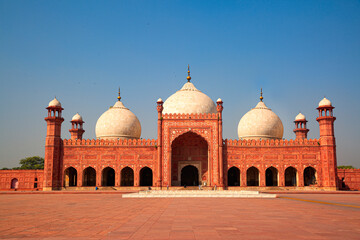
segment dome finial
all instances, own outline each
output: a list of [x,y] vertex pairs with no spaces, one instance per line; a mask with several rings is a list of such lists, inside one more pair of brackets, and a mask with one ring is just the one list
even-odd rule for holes
[[119,102],[121,100],[120,93],[120,88],[119,86],[118,93],[118,97],[117,98]]
[[190,68],[188,63],[188,71],[187,72],[188,74],[187,79],[189,83],[191,79],[190,74]]
[[263,94],[262,89],[261,87],[261,91],[260,95],[261,93],[260,98],[261,103],[263,100],[263,95],[262,97]]

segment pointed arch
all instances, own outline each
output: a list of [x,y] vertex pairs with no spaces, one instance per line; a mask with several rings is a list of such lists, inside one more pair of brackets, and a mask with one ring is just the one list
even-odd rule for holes
[[228,186],[240,186],[240,172],[239,168],[238,168],[234,166],[232,167],[228,170],[228,176],[227,178],[228,182]]
[[96,171],[95,169],[91,167],[88,167],[83,170],[83,186],[96,186]]
[[246,175],[247,181],[247,186],[259,186],[259,179],[260,175],[259,174],[259,170],[255,167],[254,166],[250,167],[247,171]]
[[67,187],[77,186],[77,170],[73,167],[68,167],[64,172],[64,186]]
[[304,179],[304,186],[308,186],[315,185],[317,184],[316,169],[310,166],[304,169],[304,175],[303,173]]
[[19,183],[18,179],[17,178],[13,178],[11,181],[11,189],[18,189]]
[[133,169],[127,166],[121,170],[121,181],[120,185],[123,186],[134,186],[134,173]]
[[295,168],[291,166],[290,165],[287,169],[286,167],[285,174],[285,186],[297,186],[297,172],[296,168]]
[[191,165],[187,165],[181,169],[181,186],[198,186],[199,184],[199,172],[197,168],[195,166]]
[[278,186],[278,171],[275,167],[271,166],[272,167],[267,168],[265,172],[266,187],[267,186]]
[[140,174],[140,186],[152,186],[153,184],[153,174],[152,170],[148,167],[143,167],[140,171],[139,176]]
[[114,169],[110,167],[107,167],[102,170],[102,186],[115,186],[115,171]]

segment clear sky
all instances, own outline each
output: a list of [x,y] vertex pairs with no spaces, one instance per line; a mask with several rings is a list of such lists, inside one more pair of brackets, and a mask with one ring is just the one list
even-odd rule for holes
[[359,91],[360,83],[360,1],[315,1],[183,1],[34,1],[0,0],[0,167],[16,167],[21,158],[35,155],[44,156],[47,104],[56,96],[64,108],[63,114],[62,137],[69,138],[70,119],[77,111],[84,117],[85,138],[95,138],[95,124],[100,115],[116,102],[117,88],[121,87],[123,104],[136,114],[142,124],[142,138],[156,138],[157,124],[156,100],[160,97],[165,100],[186,82],[187,63],[191,66],[192,83],[214,100],[221,97],[224,102],[224,138],[237,138],[237,126],[241,117],[259,102],[260,87],[264,92],[264,101],[283,121],[285,138],[293,139],[294,118],[300,111],[308,118],[309,138],[319,138],[319,127],[316,121],[318,102],[325,96],[332,101],[334,107],[338,165],[353,165],[360,168],[360,123]]

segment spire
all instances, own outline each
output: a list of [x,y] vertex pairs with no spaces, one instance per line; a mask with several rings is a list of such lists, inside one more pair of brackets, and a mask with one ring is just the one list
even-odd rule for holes
[[187,79],[189,83],[191,79],[190,74],[190,68],[188,63],[188,71],[187,72],[188,74]]
[[120,93],[120,88],[119,86],[118,93],[118,97],[117,98],[119,102],[121,100]]
[[260,95],[261,93],[260,98],[261,103],[263,100],[263,95],[262,97],[263,94],[262,89],[261,87],[261,91]]

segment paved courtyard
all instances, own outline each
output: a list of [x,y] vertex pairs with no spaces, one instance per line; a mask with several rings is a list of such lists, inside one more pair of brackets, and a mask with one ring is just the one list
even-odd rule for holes
[[65,239],[71,238],[80,239],[360,239],[360,194],[282,194],[276,199],[245,199],[203,198],[181,199],[123,199],[120,194],[0,194],[0,238]]

